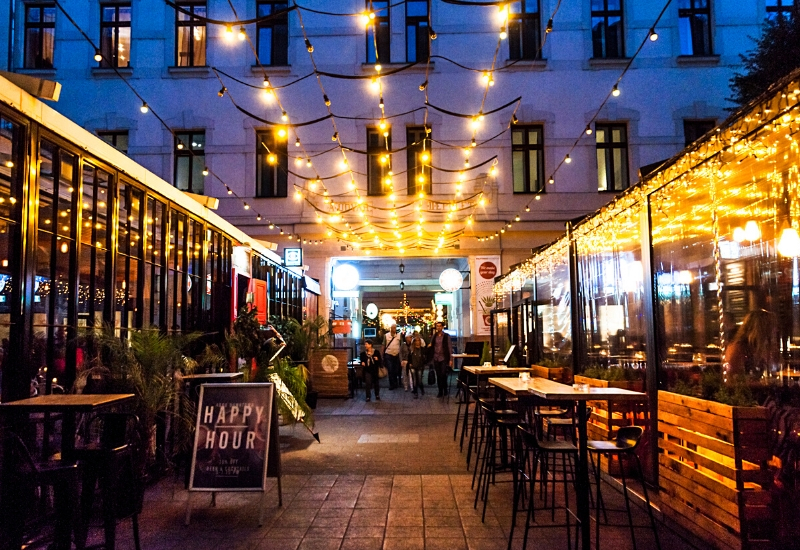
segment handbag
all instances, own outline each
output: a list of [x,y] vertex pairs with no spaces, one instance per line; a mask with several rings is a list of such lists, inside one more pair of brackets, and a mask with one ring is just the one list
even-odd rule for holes
[[386,366],[381,365],[378,370],[378,377],[380,378],[384,378],[388,376],[388,370]]
[[436,374],[434,369],[432,366],[429,368],[428,379],[428,385],[432,385],[436,384]]

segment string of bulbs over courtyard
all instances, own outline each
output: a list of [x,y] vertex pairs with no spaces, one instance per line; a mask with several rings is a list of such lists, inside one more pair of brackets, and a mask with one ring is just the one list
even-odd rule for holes
[[[540,200],[541,192],[534,194],[519,211],[502,214],[509,219],[500,230],[480,236],[476,212],[488,202],[487,184],[498,175],[498,155],[478,161],[484,146],[503,136],[518,122],[516,113],[522,101],[520,96],[492,110],[486,110],[489,93],[496,83],[495,77],[521,60],[516,60],[499,67],[497,61],[503,42],[507,40],[510,11],[509,2],[470,2],[466,0],[441,0],[446,3],[494,12],[499,33],[489,69],[467,67],[445,56],[431,55],[431,42],[437,38],[431,19],[430,0],[428,8],[428,55],[424,61],[385,70],[378,56],[376,21],[381,12],[405,4],[405,0],[374,10],[371,1],[366,11],[357,13],[337,13],[307,8],[294,2],[284,11],[251,20],[240,19],[232,2],[228,0],[234,21],[223,21],[200,16],[187,11],[169,0],[164,2],[186,16],[212,26],[224,27],[224,38],[230,44],[247,43],[263,76],[263,86],[258,86],[238,79],[215,67],[210,67],[220,84],[219,96],[228,98],[234,107],[247,116],[272,128],[276,139],[289,142],[294,136],[295,153],[286,152],[296,169],[286,169],[286,175],[294,177],[294,198],[314,209],[316,221],[327,237],[347,244],[369,255],[374,249],[404,253],[409,249],[426,249],[435,252],[457,245],[461,237],[470,232],[481,241],[493,239],[524,218],[535,200]],[[344,75],[320,70],[314,56],[314,48],[303,20],[303,11],[319,15],[353,18],[372,35],[375,57],[372,74]],[[282,16],[295,12],[313,71],[282,85],[273,84],[245,27]],[[433,59],[441,59],[467,71],[479,73],[483,91],[479,108],[472,113],[459,113],[430,104],[429,91]],[[366,120],[381,132],[383,152],[378,158],[384,195],[376,197],[368,194],[358,181],[366,181],[367,174],[357,171],[348,155],[368,155],[372,153],[347,146],[342,140],[337,120]],[[322,77],[361,81],[368,80],[370,89],[378,98],[379,119],[335,114]],[[390,77],[424,63],[424,80],[419,86],[425,104],[404,113],[387,114],[384,90],[394,81]],[[620,83],[647,42],[658,40],[656,27],[672,1],[667,0],[653,24],[584,129],[579,133],[566,154],[550,174],[547,182],[552,186],[559,171],[571,162],[571,155],[584,137],[592,134],[592,126],[606,104],[621,94]],[[288,112],[287,102],[280,97],[288,88],[314,76],[327,114],[314,120],[303,121]],[[407,173],[392,171],[391,155],[420,145],[418,193],[399,201],[393,185],[394,178]],[[430,109],[468,122],[470,141],[465,145],[433,139],[428,119]],[[390,148],[391,120],[423,113],[424,138],[397,149]],[[235,98],[226,82],[253,89],[259,88],[260,106],[280,111],[280,123],[254,114]],[[330,119],[333,146],[325,150],[309,152],[300,138],[300,129],[321,123]],[[244,210],[254,211],[257,220],[284,235],[284,228],[265,219],[217,173],[205,165],[202,175],[213,177],[221,183],[229,196],[239,200]],[[463,149],[464,167],[456,169],[435,166],[433,144],[443,148]],[[513,109],[504,129],[495,135],[479,140],[484,119],[507,109]],[[177,134],[134,87],[126,77],[114,68],[116,74],[141,102],[142,114],[151,112],[174,137],[178,150],[184,146]],[[331,154],[339,155],[341,171],[321,176],[313,160]],[[424,188],[434,183],[438,186],[452,184],[452,198],[440,199],[426,195]],[[94,49],[96,62],[104,60],[102,52],[57,0],[58,7]],[[535,57],[539,59],[561,5],[559,0],[549,18]],[[262,141],[268,164],[282,171],[279,149],[272,150]],[[455,177],[455,181],[433,181],[434,172]],[[464,194],[464,185],[473,184],[473,193]],[[291,231],[288,238],[301,241],[301,236]],[[488,173],[471,174],[488,165]],[[438,232],[428,230],[437,223],[441,226]],[[344,186],[332,182],[341,178],[347,182]],[[323,241],[303,239],[317,245]]]

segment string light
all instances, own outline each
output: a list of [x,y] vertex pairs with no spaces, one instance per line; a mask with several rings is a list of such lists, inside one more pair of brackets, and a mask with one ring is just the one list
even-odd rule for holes
[[225,34],[225,39],[229,41],[233,39],[233,31],[232,27],[230,24],[226,25]]
[[617,97],[621,94],[621,92],[616,84],[615,84],[612,89],[612,96]]
[[207,166],[205,166],[202,173],[204,177],[205,176],[208,176],[209,172],[209,170]]
[[148,113],[149,109],[147,102],[143,102],[140,108],[141,113],[145,114]]
[[649,40],[654,42],[657,41],[659,36],[656,31],[654,27],[651,27],[650,31],[649,32]]
[[100,49],[95,49],[94,60],[99,63],[100,62],[102,61],[103,57],[102,53]]
[[240,41],[244,41],[246,38],[246,31],[244,26],[241,26],[239,32],[238,37]]
[[314,48],[308,38],[305,38],[305,44],[306,48],[309,53],[313,53],[314,52]]

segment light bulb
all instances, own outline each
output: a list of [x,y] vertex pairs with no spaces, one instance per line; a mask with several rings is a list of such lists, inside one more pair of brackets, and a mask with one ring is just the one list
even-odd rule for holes
[[420,156],[420,158],[421,162],[426,163],[430,161],[430,155],[427,151],[423,151]]
[[365,12],[360,16],[362,25],[367,26],[371,23],[371,19],[369,15],[371,15],[369,13]]
[[783,256],[790,257],[795,257],[800,256],[800,236],[796,230],[791,227],[787,227],[782,231],[777,248],[779,253]]
[[301,167],[302,165],[302,158],[298,157],[296,158],[295,159],[295,164],[297,167]]
[[386,129],[387,125],[385,119],[381,119],[379,122],[378,126],[380,127],[378,128],[382,130]]
[[501,28],[499,36],[501,40],[505,40],[507,38],[507,34],[505,26],[501,27]]
[[587,125],[585,132],[587,135],[591,135],[593,132],[593,131],[590,125]]
[[761,238],[761,232],[759,226],[757,222],[753,220],[749,220],[745,225],[744,230],[745,238],[749,241],[755,241]]
[[299,137],[297,137],[295,143],[295,147],[300,147],[301,144],[300,143]]
[[267,156],[267,162],[272,165],[276,164],[277,160],[277,156],[275,154],[271,153]]
[[564,160],[564,162],[568,164],[572,162],[572,161],[569,154],[567,154]]
[[326,94],[324,94],[323,97],[324,102],[326,106],[330,106],[331,105],[331,101],[330,100]]
[[149,107],[147,103],[145,102],[143,102],[141,107],[140,108],[141,113],[145,114],[148,113],[149,109]]
[[287,131],[285,128],[281,127],[277,130],[277,134],[278,138],[283,139],[285,139],[287,136]]
[[245,210],[249,210],[250,209],[250,205],[249,204],[245,202],[244,204],[244,208]]
[[554,184],[554,178],[552,175],[549,179],[548,183],[550,184]]
[[428,81],[427,80],[420,84],[419,89],[421,91],[425,91],[428,85]]
[[227,40],[232,40],[233,38],[233,30],[231,25],[226,25],[225,34],[226,41]]
[[297,200],[298,200],[302,199],[302,195],[301,191],[297,190],[296,190],[294,194],[294,198]]
[[184,146],[183,142],[179,140],[177,144],[177,149],[181,150],[185,147]]
[[102,61],[103,57],[100,49],[96,49],[95,52],[94,56],[94,60],[99,63],[100,62]]
[[736,227],[733,231],[733,235],[732,235],[735,242],[740,243],[744,241],[746,237],[745,238],[745,233],[744,229],[740,227]]
[[619,96],[621,92],[620,91],[617,85],[615,84],[612,89],[612,96],[617,97]]
[[[475,139],[476,138],[472,138],[471,145],[472,148],[477,147],[477,143]],[[468,166],[468,162],[467,160],[467,164]]]
[[382,65],[380,64],[376,64],[374,67],[376,72],[380,72],[382,69]]
[[312,162],[310,158],[307,158],[306,161],[306,165],[307,167],[311,167],[312,166]]
[[288,122],[288,113],[287,115],[286,111],[282,111],[282,113],[281,118],[283,122]]
[[246,38],[246,31],[244,26],[241,26],[239,32],[238,37],[240,41],[244,41]]
[[263,81],[263,84],[264,88],[268,88],[270,87],[270,83],[269,79],[265,77]]
[[313,53],[314,49],[313,45],[311,43],[308,38],[305,38],[305,42],[306,48],[309,53]]
[[203,170],[203,176],[208,176],[209,172],[207,165]]
[[650,29],[649,34],[649,40],[655,42],[657,39],[658,41],[658,35],[654,27]]

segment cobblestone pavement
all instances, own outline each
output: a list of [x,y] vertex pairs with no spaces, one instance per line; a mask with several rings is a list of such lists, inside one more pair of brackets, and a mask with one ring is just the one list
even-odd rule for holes
[[[161,549],[356,550],[506,550],[511,517],[511,490],[507,475],[497,476],[498,483],[490,488],[486,519],[481,521],[481,507],[473,508],[475,493],[471,488],[472,476],[465,466],[465,456],[453,440],[453,425],[457,406],[454,400],[436,399],[435,391],[417,400],[401,389],[392,391],[383,388],[380,401],[365,402],[363,395],[347,400],[321,400],[315,415],[321,443],[317,443],[302,426],[281,427],[283,508],[277,506],[277,484],[271,478],[266,500],[266,522],[258,527],[259,495],[240,493],[218,493],[216,507],[211,507],[208,493],[191,494],[194,510],[190,527],[183,524],[187,494],[181,481],[172,476],[147,490],[144,513],[140,517],[143,550]],[[532,529],[528,549],[558,549],[567,547],[565,528]],[[618,550],[633,548],[628,528],[602,527],[602,547]],[[662,548],[672,550],[695,548],[664,526],[659,530]],[[129,520],[118,526],[118,547],[127,550],[134,547]],[[656,548],[649,528],[637,530],[638,549]],[[604,495],[608,507],[620,507],[622,500],[614,489],[606,485]],[[635,506],[635,520],[646,525],[646,515]],[[542,513],[536,516],[542,526],[549,522],[550,514]],[[515,535],[513,550],[522,550],[521,536]],[[101,541],[99,528],[92,535],[95,542]],[[624,515],[611,516],[612,521],[624,521]],[[556,520],[563,521],[563,511]]]

